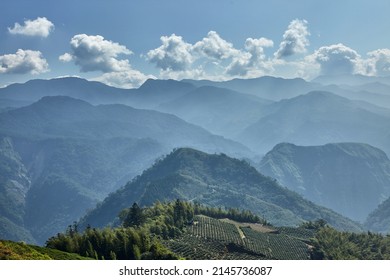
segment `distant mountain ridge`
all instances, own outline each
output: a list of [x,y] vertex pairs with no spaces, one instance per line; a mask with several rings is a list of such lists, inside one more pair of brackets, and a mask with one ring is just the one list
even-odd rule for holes
[[318,204],[332,209],[354,220],[363,222],[367,217],[382,201],[390,196],[390,161],[384,152],[367,144],[351,143],[345,143],[329,144],[321,146],[298,146],[286,143],[282,143],[274,147],[262,160],[258,169],[265,174],[277,179],[282,185],[301,194],[306,198]]
[[390,136],[387,131],[390,131],[390,118],[387,114],[383,114],[369,106],[365,106],[362,102],[353,101],[329,92],[316,91],[290,99],[284,100],[277,103],[271,104],[270,113],[260,119],[255,123],[247,127],[236,139],[256,151],[266,152],[272,149],[277,143],[284,142],[294,143],[298,145],[321,145],[334,142],[357,142],[366,143],[380,148],[389,154],[390,150]]
[[273,102],[248,94],[244,94],[231,90],[209,86],[201,86],[174,100],[160,105],[156,110],[174,114],[187,121],[201,126],[214,133],[220,135],[225,135],[229,137],[233,137],[249,123],[253,123],[265,114],[266,107]]
[[191,146],[206,150],[230,153],[229,150],[236,154],[249,155],[251,151],[241,144],[210,133],[200,127],[187,123],[173,115],[162,113],[156,111],[137,109],[123,105],[105,105],[93,106],[84,101],[62,96],[44,97],[39,101],[29,106],[5,112],[0,115],[0,133],[11,136],[23,136],[43,138],[50,137],[95,138],[129,137],[134,138],[148,138],[155,139],[171,148],[182,146]]
[[195,81],[197,80],[182,80],[182,81],[191,83],[197,86],[211,86],[230,89],[236,91],[257,96],[266,99],[276,101],[287,98],[291,98],[317,89],[322,85],[308,82],[300,78],[290,79],[268,76],[264,76],[259,78],[247,79],[234,79],[226,81],[217,82],[205,80]]
[[333,84],[346,85],[357,86],[366,84],[374,82],[378,82],[390,85],[390,76],[385,77],[377,76],[379,77],[373,76],[368,76],[357,74],[348,74],[344,75],[323,75],[319,76],[312,80],[314,82],[325,84]]
[[34,102],[46,96],[66,96],[86,100],[93,104],[110,103],[116,100],[119,101],[123,100],[126,96],[128,90],[111,87],[99,82],[89,81],[81,78],[73,77],[67,77],[63,78],[58,78],[47,80],[31,80],[22,84],[12,84],[4,88],[0,89],[0,96],[4,98]]

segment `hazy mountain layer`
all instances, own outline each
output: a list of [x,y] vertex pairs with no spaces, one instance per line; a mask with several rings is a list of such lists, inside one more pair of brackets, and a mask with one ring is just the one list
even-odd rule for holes
[[216,136],[197,126],[188,123],[175,116],[154,111],[136,109],[123,105],[105,105],[93,106],[84,101],[62,96],[44,97],[39,101],[29,106],[5,112],[0,115],[0,133],[12,136],[19,136],[40,139],[62,137],[90,139],[109,139],[114,137],[147,138],[155,139],[164,144],[169,148],[185,146],[193,147],[212,152],[224,152],[235,155],[250,155],[250,151],[244,146],[236,142]]
[[272,105],[273,111],[245,129],[245,130],[237,139],[251,148],[256,151],[266,152],[272,149],[277,143],[284,142],[288,142],[300,145],[321,145],[333,142],[359,142],[366,143],[381,148],[386,152],[390,152],[390,118],[373,107],[364,103],[350,100],[328,92],[313,92],[290,99],[281,101]]
[[197,124],[216,134],[231,137],[236,135],[245,127],[249,124],[253,123],[266,114],[266,107],[273,102],[262,99],[252,95],[239,93],[231,90],[209,86],[205,86],[196,89],[170,102],[160,105],[157,110],[174,114],[191,123]]
[[284,186],[301,194],[306,198],[318,204],[334,210],[352,219],[363,222],[369,213],[375,209],[379,203],[390,196],[390,161],[383,151],[365,144],[349,143],[329,144],[322,146],[298,146],[291,144],[284,143],[276,146],[262,159],[259,168],[261,172],[276,179]]
[[192,80],[183,80],[183,81],[192,83],[196,86],[211,86],[224,88],[244,93],[255,95],[255,96],[270,100],[278,101],[282,99],[290,98],[315,90],[320,89],[322,85],[315,83],[311,83],[299,78],[293,79],[286,79],[268,76],[263,76],[263,77],[251,79],[236,79],[220,82],[216,82],[205,80],[198,81]]

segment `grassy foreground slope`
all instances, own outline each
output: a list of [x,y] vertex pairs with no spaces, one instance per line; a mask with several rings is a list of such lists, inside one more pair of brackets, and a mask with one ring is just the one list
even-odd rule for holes
[[33,245],[29,245],[22,242],[17,242],[2,240],[0,240],[0,260],[86,260],[89,258],[83,257],[77,254],[60,251],[59,250],[46,248]]

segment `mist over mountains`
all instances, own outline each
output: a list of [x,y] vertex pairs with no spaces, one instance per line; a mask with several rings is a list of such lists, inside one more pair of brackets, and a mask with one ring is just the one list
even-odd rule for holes
[[[389,164],[387,156],[390,152],[390,79],[361,76],[329,77],[323,76],[311,82],[300,79],[288,79],[265,77],[218,82],[203,80],[148,80],[137,89],[121,89],[77,78],[61,78],[50,80],[32,80],[23,84],[14,84],[0,90],[0,238],[41,243],[80,218],[100,226],[114,221],[118,211],[136,201],[149,205],[156,200],[183,199],[198,200],[210,206],[241,207],[250,210],[278,225],[297,225],[301,222],[324,217],[329,223],[344,229],[363,229],[356,222],[365,223],[366,229],[385,231],[387,221],[382,213],[390,194]],[[163,161],[157,159],[168,154]],[[258,172],[247,164],[257,167]]]

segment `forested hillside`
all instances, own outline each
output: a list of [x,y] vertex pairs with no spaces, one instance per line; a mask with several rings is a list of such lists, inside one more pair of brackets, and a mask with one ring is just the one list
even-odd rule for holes
[[241,208],[249,210],[263,217],[275,225],[286,225],[291,226],[298,225],[304,221],[323,219],[340,229],[356,231],[362,229],[358,224],[326,208],[318,206],[295,193],[281,186],[275,180],[261,174],[245,161],[231,158],[223,154],[210,154],[187,148],[182,148],[176,150],[156,163],[122,188],[111,194],[99,205],[82,219],[82,224],[85,228],[89,224],[94,227],[103,227],[113,222],[117,214],[120,210],[129,206],[129,201],[135,201],[143,206],[151,205],[156,201],[169,201],[178,198],[184,200],[197,201],[208,206]]

